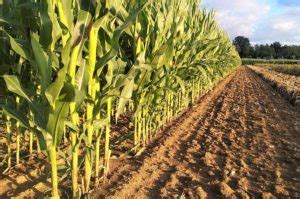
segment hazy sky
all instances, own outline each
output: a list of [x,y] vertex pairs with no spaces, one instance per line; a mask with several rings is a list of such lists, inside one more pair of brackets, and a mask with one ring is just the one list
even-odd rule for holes
[[269,43],[275,41],[288,44],[300,44],[300,0],[202,0],[202,7],[213,8],[217,13],[217,18],[220,24],[229,34],[233,39],[235,36],[242,35],[248,37],[252,43]]

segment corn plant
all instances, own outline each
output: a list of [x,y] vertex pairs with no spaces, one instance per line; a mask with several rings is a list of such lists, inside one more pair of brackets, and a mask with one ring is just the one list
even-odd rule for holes
[[[25,127],[29,133],[29,150],[32,155],[34,137],[38,138],[38,147],[48,155],[51,166],[52,196],[58,198],[60,195],[58,187],[59,180],[72,180],[72,197],[77,198],[89,194],[93,187],[97,187],[109,172],[110,157],[113,152],[111,146],[111,126],[116,124],[121,115],[130,115],[135,130],[127,133],[133,144],[130,150],[135,154],[139,154],[159,129],[163,127],[227,74],[240,64],[240,59],[229,38],[220,28],[214,18],[214,12],[199,9],[200,0],[163,0],[159,1],[133,0],[106,1],[102,0],[11,0],[0,1],[0,44],[7,48],[0,48],[0,54],[3,58],[0,62],[1,66],[0,71],[9,93],[4,93],[3,100],[10,102],[2,106],[6,119],[8,147],[7,164],[11,166],[11,155],[10,144],[12,135],[16,135],[18,145],[20,132],[11,132],[11,125],[16,121],[16,125]],[[57,159],[64,160],[67,172],[61,176],[58,171]],[[62,139],[68,147],[62,148]],[[17,147],[17,163],[20,148]],[[67,178],[70,171],[71,178]]]

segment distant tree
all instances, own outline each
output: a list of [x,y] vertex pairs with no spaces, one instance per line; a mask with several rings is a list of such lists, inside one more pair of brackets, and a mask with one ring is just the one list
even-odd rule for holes
[[254,57],[252,58],[261,58],[260,55],[260,47],[257,43],[254,47]]
[[280,42],[273,42],[275,43],[271,44],[271,47],[275,50],[275,54],[277,54],[273,57],[278,58],[282,55],[282,44],[281,46]]
[[242,58],[262,58],[269,59],[274,58],[278,59],[282,58],[291,59],[300,59],[300,45],[284,45],[284,46],[279,42],[273,42],[271,45],[267,44],[263,44],[251,46],[250,41],[247,37],[241,36],[239,36],[234,39],[233,44],[235,45],[237,50]]
[[263,58],[269,59],[274,58],[274,57],[276,54],[274,48],[267,44],[268,45],[261,45],[260,50],[260,56]]
[[249,55],[250,58],[256,58],[256,54],[255,49],[253,46],[250,46]]
[[236,47],[236,48],[239,53],[240,57],[245,58],[245,57],[249,57],[250,53],[251,44],[250,43],[249,39],[243,36],[239,36],[234,39],[233,43]]

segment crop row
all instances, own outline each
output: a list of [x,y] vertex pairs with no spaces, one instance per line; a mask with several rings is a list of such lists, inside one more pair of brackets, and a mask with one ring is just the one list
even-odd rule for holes
[[[228,36],[220,28],[214,18],[214,12],[199,9],[200,0],[163,0],[159,1],[143,0],[120,0],[116,1],[94,0],[4,0],[0,7],[0,66],[0,73],[3,77],[0,82],[2,107],[6,124],[7,154],[3,165],[9,170],[13,164],[20,164],[20,138],[29,136],[29,153],[45,153],[48,157],[51,168],[52,196],[59,199],[58,183],[60,179],[57,160],[63,158],[68,163],[65,176],[71,176],[73,195],[76,198],[89,193],[109,172],[111,129],[113,118],[117,121],[121,115],[129,115],[134,126],[133,132],[128,132],[129,138],[133,140],[132,152],[136,153],[147,144],[152,134],[168,122],[217,81],[240,64],[240,59]],[[12,136],[16,136],[16,155],[15,162],[12,161]],[[63,139],[68,139],[68,147],[62,144]],[[32,145],[37,142],[37,149]]]

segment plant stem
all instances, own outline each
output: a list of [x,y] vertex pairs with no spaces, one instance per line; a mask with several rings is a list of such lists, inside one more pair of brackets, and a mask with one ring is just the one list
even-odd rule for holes
[[37,150],[38,154],[41,153],[41,149],[40,146],[39,141],[40,140],[36,139]]
[[[96,133],[96,142],[95,149],[96,147],[95,157],[96,155],[95,160],[95,186],[98,186],[99,184],[99,170],[100,154],[100,130],[97,130]],[[100,118],[101,117],[97,118],[100,119]]]
[[[77,136],[77,132],[75,132],[71,130],[71,137],[72,157],[72,186],[73,196],[75,197],[78,191],[78,155]],[[80,47],[80,45],[78,45],[73,48],[69,65],[69,74],[71,77],[71,84],[75,86],[76,65],[76,64],[79,53]],[[70,103],[70,108],[71,120],[74,125],[77,125],[78,121],[78,115],[76,112],[76,104],[74,103]]]
[[108,124],[106,126],[105,143],[105,152],[104,157],[105,155],[104,161],[105,169],[105,173],[104,171],[105,177],[108,173],[109,171],[109,167],[110,151],[109,147],[110,135],[110,122],[111,118],[110,120],[111,114],[111,104],[112,100],[111,97],[110,97],[107,102],[107,114]]
[[51,146],[49,149],[49,154],[51,166],[51,173],[52,189],[52,198],[60,198],[59,196],[58,187],[58,183],[57,168],[56,151],[56,150],[55,146]]
[[30,156],[32,156],[33,152],[33,134],[30,130],[29,135],[29,146]]
[[134,152],[136,152],[136,148],[138,143],[138,139],[137,141],[138,137],[138,131],[137,133],[138,129],[137,125],[138,125],[137,113],[135,113],[134,116],[134,146],[133,146],[134,148]]
[[7,116],[6,126],[7,130],[7,156],[8,154],[7,163],[7,167],[10,168],[11,166],[11,145],[10,147],[11,139],[11,123],[10,118],[11,117]]
[[[20,125],[18,121],[16,123],[16,164],[17,166],[20,162]],[[19,107],[20,99],[17,95],[16,100],[17,109]]]
[[[71,138],[72,156],[72,183],[73,197],[76,197],[78,190],[78,151],[79,151],[77,143],[77,132],[71,130]],[[75,111],[75,103],[71,103],[70,106],[71,116],[71,120],[73,124],[77,124],[78,122],[78,115]]]

